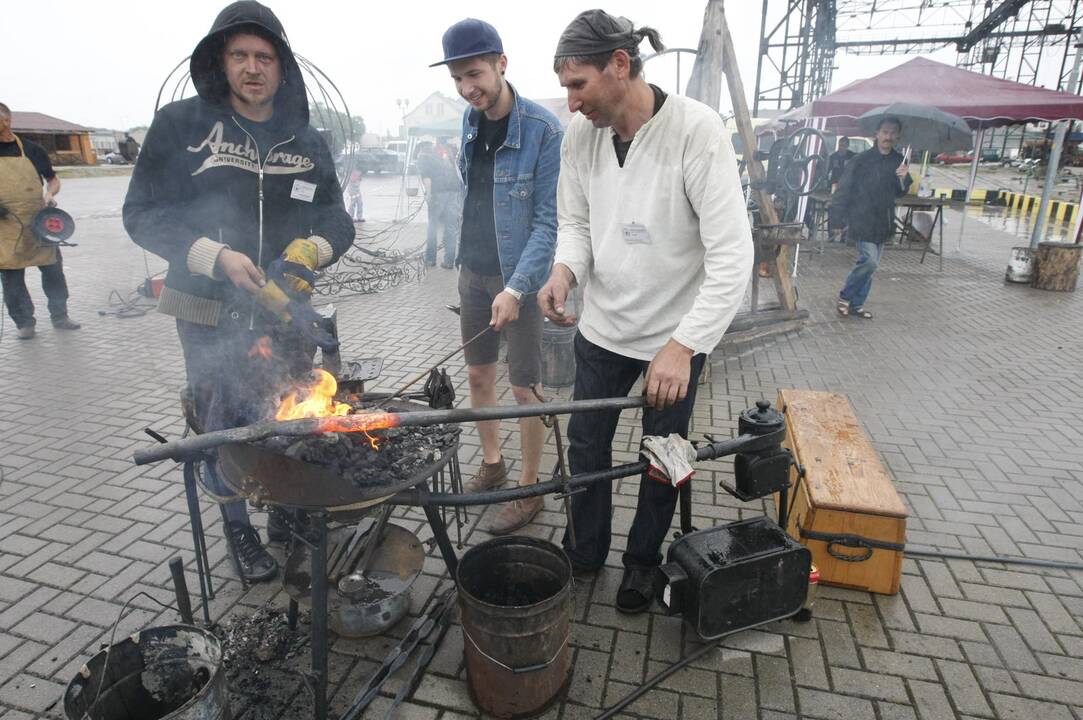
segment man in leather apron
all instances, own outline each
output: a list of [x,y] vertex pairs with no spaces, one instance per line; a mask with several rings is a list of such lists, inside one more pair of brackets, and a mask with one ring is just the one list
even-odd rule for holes
[[[19,339],[32,339],[35,334],[34,306],[25,282],[25,268],[39,266],[52,323],[57,329],[74,330],[81,326],[68,317],[67,306],[68,292],[59,249],[42,244],[31,228],[33,218],[45,205],[56,206],[54,196],[59,192],[60,182],[53,171],[46,152],[41,146],[17,136],[11,130],[11,110],[0,102],[0,227],[0,278],[3,288],[3,299],[9,314],[17,326]],[[43,197],[43,181],[47,189]]]

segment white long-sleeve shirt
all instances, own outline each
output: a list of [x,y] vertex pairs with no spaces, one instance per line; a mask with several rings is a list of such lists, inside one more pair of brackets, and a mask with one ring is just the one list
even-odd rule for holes
[[611,129],[595,129],[583,115],[574,116],[563,139],[558,190],[558,236],[554,262],[566,265],[585,289],[579,328],[586,340],[620,355],[650,361],[670,338],[700,354],[713,351],[742,303],[753,265],[753,242],[733,149],[719,114],[700,102],[670,94],[661,109],[637,131],[622,167],[617,162]]

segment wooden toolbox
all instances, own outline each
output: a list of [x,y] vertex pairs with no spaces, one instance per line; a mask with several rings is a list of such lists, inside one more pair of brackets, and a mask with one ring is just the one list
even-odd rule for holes
[[787,445],[805,474],[799,483],[797,467],[792,472],[791,481],[796,491],[789,494],[790,511],[787,532],[810,549],[822,583],[886,594],[897,594],[900,584],[907,511],[869,438],[859,424],[852,406],[845,396],[833,393],[803,390],[780,390],[777,405],[786,414]]

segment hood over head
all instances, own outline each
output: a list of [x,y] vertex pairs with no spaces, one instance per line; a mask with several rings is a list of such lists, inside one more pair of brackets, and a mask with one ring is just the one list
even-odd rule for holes
[[224,8],[217,16],[209,32],[197,45],[191,56],[190,75],[199,96],[210,103],[222,105],[226,103],[229,90],[225,74],[221,68],[222,54],[227,36],[238,30],[249,30],[271,42],[276,48],[281,64],[284,83],[274,97],[275,120],[284,122],[292,128],[309,124],[308,99],[302,75],[282,25],[271,9],[254,0],[239,0]]

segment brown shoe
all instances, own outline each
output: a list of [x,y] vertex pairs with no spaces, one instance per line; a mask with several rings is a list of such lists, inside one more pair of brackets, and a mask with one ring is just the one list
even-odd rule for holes
[[483,463],[478,470],[463,486],[463,492],[471,493],[484,491],[498,487],[507,481],[507,469],[503,457],[496,463]]
[[484,530],[493,535],[504,535],[515,531],[529,524],[544,507],[544,497],[535,497],[522,500],[511,501],[500,506]]

